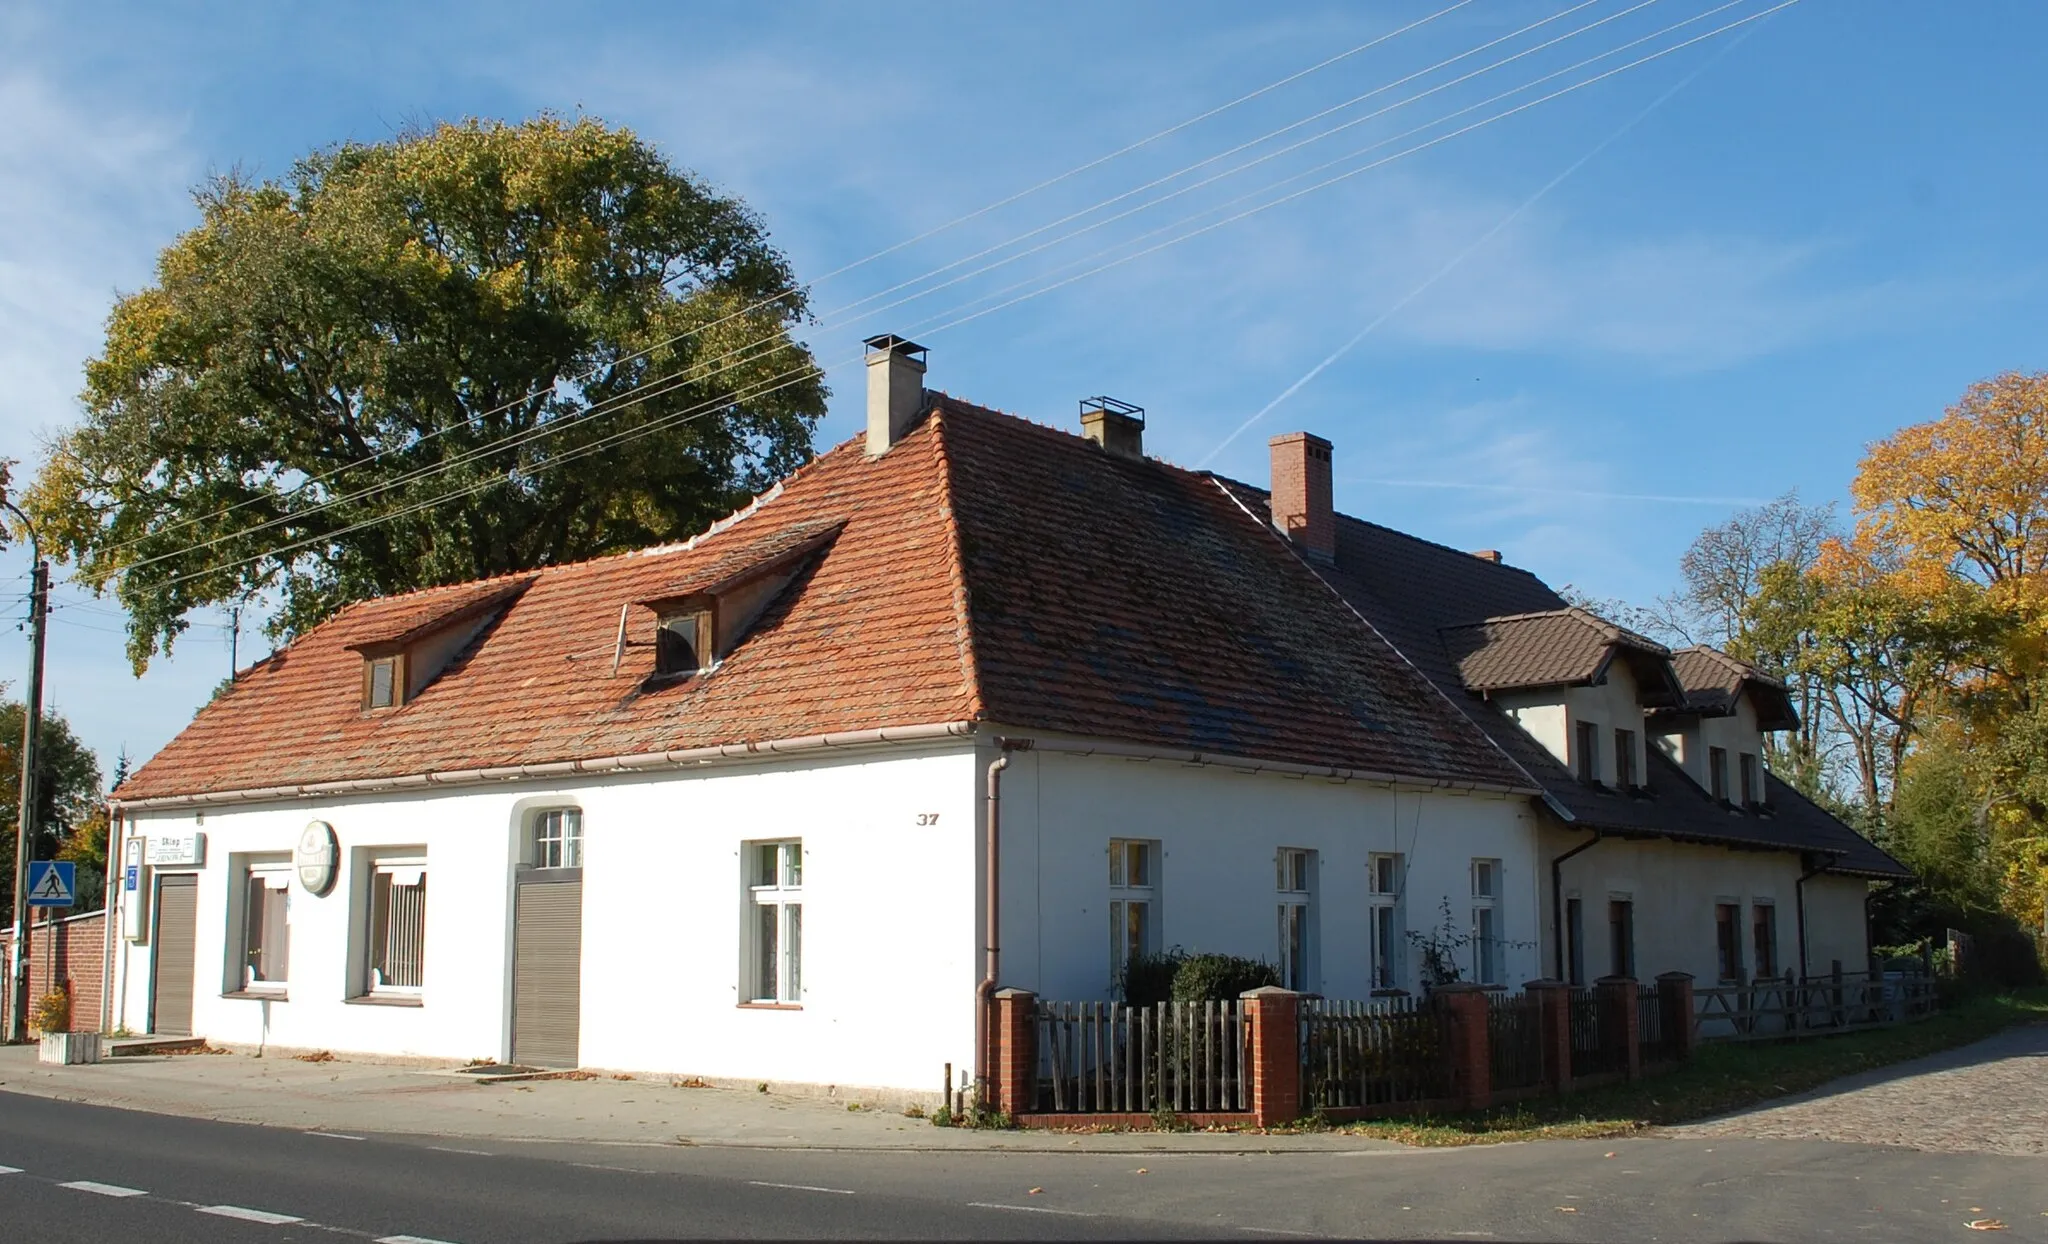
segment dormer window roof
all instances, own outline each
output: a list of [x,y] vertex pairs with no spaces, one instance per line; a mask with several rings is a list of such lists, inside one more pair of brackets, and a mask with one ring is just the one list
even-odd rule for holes
[[1576,606],[1563,609],[1493,617],[1479,623],[1445,628],[1440,634],[1466,688],[1480,694],[1551,687],[1588,686],[1601,682],[1614,660],[1626,661],[1635,674],[1642,705],[1650,709],[1682,705],[1685,693],[1670,665],[1670,649]]
[[364,710],[373,712],[399,708],[422,692],[477,635],[489,626],[534,580],[530,576],[515,580],[489,582],[431,596],[389,616],[371,615],[347,647],[363,655],[362,692]]
[[[777,532],[769,538],[729,550],[688,577],[634,603],[655,615],[656,678],[684,676],[713,669],[737,647],[749,628],[846,525],[843,519],[800,524]],[[629,638],[630,609],[621,615],[620,654],[635,641]]]
[[1754,665],[1703,644],[1676,650],[1671,663],[1685,691],[1683,712],[1704,716],[1732,716],[1742,695],[1749,694],[1761,731],[1796,730],[1799,718],[1786,686]]

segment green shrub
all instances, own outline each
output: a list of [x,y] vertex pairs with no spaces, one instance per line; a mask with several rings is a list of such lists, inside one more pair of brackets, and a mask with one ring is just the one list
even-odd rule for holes
[[1120,984],[1124,1002],[1145,1007],[1163,1001],[1230,1001],[1249,990],[1281,983],[1276,966],[1246,957],[1214,953],[1191,954],[1176,946],[1165,952],[1131,960]]
[[1250,958],[1221,954],[1196,954],[1183,957],[1172,979],[1171,998],[1176,1001],[1229,1001],[1252,989],[1280,985],[1280,975],[1274,965]]

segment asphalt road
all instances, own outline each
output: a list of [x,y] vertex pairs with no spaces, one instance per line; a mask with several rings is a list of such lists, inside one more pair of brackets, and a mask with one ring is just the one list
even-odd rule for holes
[[1895,1240],[1982,1239],[1964,1223],[1993,1217],[2008,1225],[2004,1240],[2048,1241],[2048,1160],[1814,1142],[1638,1139],[1621,1142],[1556,1142],[1443,1151],[1262,1155],[863,1152],[663,1146],[537,1145],[395,1136],[348,1137],[137,1113],[0,1093],[0,1242],[11,1241],[423,1241],[461,1244],[721,1238],[1268,1238],[1317,1234],[1377,1239],[1494,1239],[1576,1241]]

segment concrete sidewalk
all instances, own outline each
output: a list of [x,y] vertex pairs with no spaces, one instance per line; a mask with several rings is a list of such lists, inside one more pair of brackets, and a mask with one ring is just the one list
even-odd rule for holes
[[309,1063],[276,1051],[262,1057],[240,1052],[131,1057],[85,1066],[50,1066],[37,1063],[35,1046],[0,1047],[0,1091],[157,1113],[360,1136],[374,1134],[608,1145],[705,1146],[803,1149],[1064,1152],[1263,1153],[1401,1150],[1393,1142],[1338,1134],[1269,1135],[1228,1133],[1070,1133],[943,1128],[881,1107],[855,1109],[846,1101],[714,1087],[690,1088],[664,1077],[477,1083],[446,1067],[403,1066],[345,1059]]

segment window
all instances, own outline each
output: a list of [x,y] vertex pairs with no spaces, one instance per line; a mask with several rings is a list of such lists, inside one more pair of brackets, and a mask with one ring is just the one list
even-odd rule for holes
[[1716,905],[1718,973],[1721,981],[1739,981],[1742,977],[1741,918],[1740,904],[1721,903]]
[[802,909],[803,860],[800,840],[749,843],[744,850],[748,861],[748,959],[744,1000],[759,1004],[797,1005],[801,1003]]
[[663,616],[659,621],[657,635],[657,674],[683,674],[697,671],[706,663],[708,618],[704,612],[698,611]]
[[551,809],[538,814],[534,820],[533,867],[544,869],[582,867],[582,829],[580,809]]
[[1740,753],[1739,760],[1740,790],[1742,802],[1745,807],[1752,807],[1760,802],[1760,790],[1757,756],[1750,753]]
[[1316,853],[1310,850],[1282,848],[1277,855],[1278,918],[1281,985],[1286,989],[1310,992],[1313,951],[1313,902],[1312,885]]
[[1639,785],[1636,770],[1636,732],[1617,728],[1614,733],[1616,785],[1619,789],[1627,790]]
[[1369,856],[1368,869],[1370,922],[1369,926],[1371,987],[1376,990],[1391,990],[1400,988],[1403,934],[1400,905],[1403,882],[1402,856],[1395,854],[1374,854]]
[[239,988],[249,992],[283,992],[288,982],[289,925],[288,921],[290,869],[252,869],[247,873],[245,903],[243,911],[243,964]]
[[1727,753],[1724,748],[1714,747],[1709,749],[1709,787],[1712,797],[1718,801],[1726,801],[1729,796]]
[[1156,908],[1158,843],[1138,840],[1112,839],[1109,844],[1109,909],[1110,963],[1113,980],[1120,985],[1130,961],[1154,952],[1157,948]]
[[1591,783],[1600,781],[1600,768],[1598,764],[1598,727],[1595,723],[1583,722],[1578,724],[1576,734],[1577,751],[1576,766],[1578,777],[1585,782]]
[[1630,899],[1616,898],[1609,901],[1610,975],[1633,978],[1635,969],[1633,938],[1633,903]]
[[367,676],[368,680],[367,695],[368,706],[372,709],[394,707],[398,702],[398,659],[393,656],[373,660],[368,663]]
[[1473,951],[1474,980],[1480,984],[1500,984],[1502,979],[1501,944],[1498,907],[1500,896],[1500,861],[1496,859],[1475,859],[1471,862]]
[[1585,984],[1583,904],[1579,897],[1570,897],[1566,902],[1567,978],[1569,983],[1576,986]]
[[1758,978],[1775,977],[1777,973],[1775,908],[1773,904],[1758,901],[1752,905],[1752,925],[1753,959]]
[[423,986],[424,920],[427,887],[424,861],[394,861],[375,864],[370,900],[367,991],[372,994],[417,994]]

